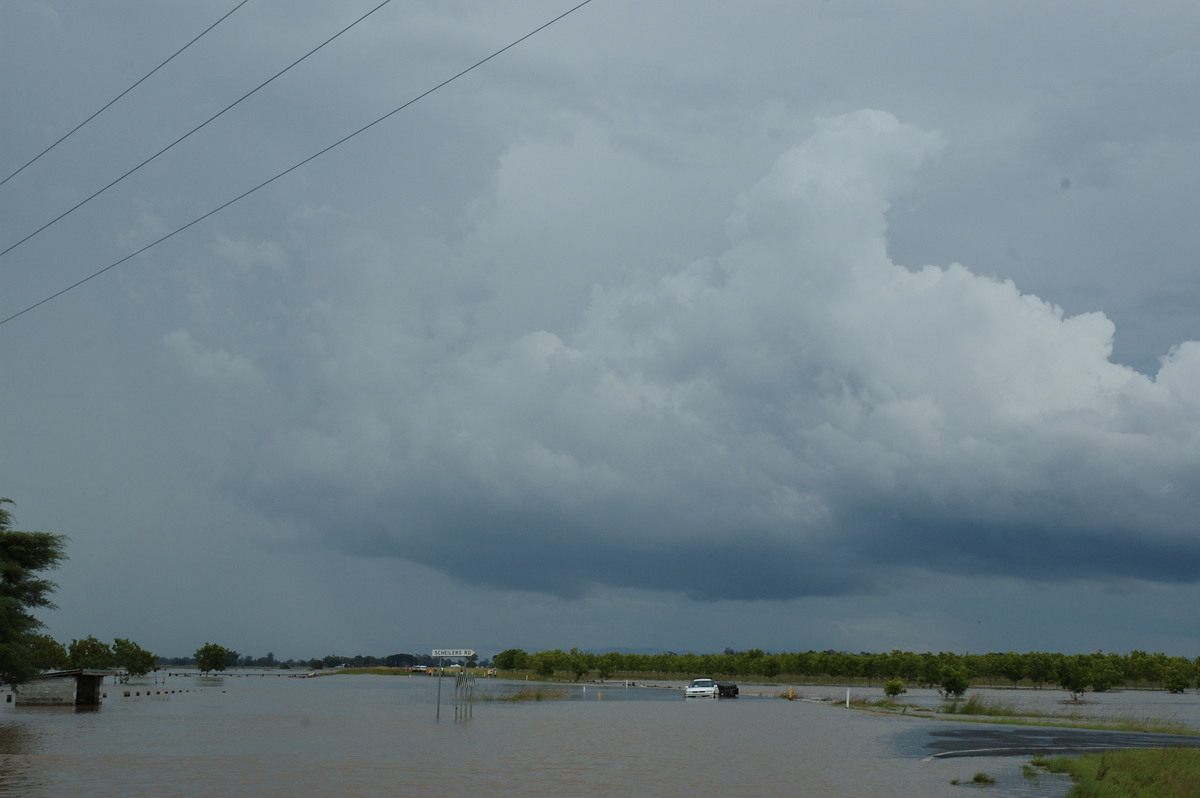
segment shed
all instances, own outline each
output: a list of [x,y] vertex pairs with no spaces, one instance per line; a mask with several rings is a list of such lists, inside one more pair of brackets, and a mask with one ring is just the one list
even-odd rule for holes
[[34,706],[99,706],[102,698],[101,686],[105,677],[110,672],[102,670],[76,669],[64,671],[46,673],[36,676],[17,686],[14,691],[17,705]]

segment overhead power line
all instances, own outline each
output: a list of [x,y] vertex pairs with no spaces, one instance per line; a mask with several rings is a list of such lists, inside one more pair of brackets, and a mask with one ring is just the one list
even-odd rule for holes
[[26,169],[106,110],[186,50],[193,44],[247,3],[250,0],[242,0],[236,6],[206,28],[199,34],[141,78],[39,153],[19,168],[0,181],[0,187]]
[[214,208],[135,251],[7,317],[0,320],[1,326],[61,296],[198,224],[365,132],[532,37],[589,4],[593,0],[584,0],[578,4],[459,72],[390,111],[250,189]]
[[56,217],[1,251],[0,258],[105,192],[176,146],[293,68],[391,2],[391,0],[383,0],[379,4],[284,68],[206,120],[107,184]]

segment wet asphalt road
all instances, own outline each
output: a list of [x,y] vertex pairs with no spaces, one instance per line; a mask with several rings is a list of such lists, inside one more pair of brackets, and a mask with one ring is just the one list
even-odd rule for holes
[[1022,727],[1002,727],[982,728],[973,726],[968,728],[948,728],[931,730],[925,745],[928,757],[936,758],[976,756],[1004,756],[1065,755],[1115,749],[1142,748],[1200,747],[1200,736],[1074,729]]

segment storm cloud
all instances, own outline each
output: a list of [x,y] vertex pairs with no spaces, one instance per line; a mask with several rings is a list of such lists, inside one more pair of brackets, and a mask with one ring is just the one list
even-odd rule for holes
[[[509,298],[498,274],[476,273],[473,291],[402,290],[411,275],[368,263],[343,265],[338,286],[285,316],[275,353],[207,351],[188,330],[174,330],[164,341],[202,388],[245,382],[235,416],[249,419],[228,469],[258,511],[285,519],[313,543],[364,556],[407,558],[472,582],[576,597],[599,585],[674,590],[705,599],[776,599],[874,589],[903,569],[1061,579],[1131,577],[1189,582],[1200,576],[1200,544],[1193,535],[1200,421],[1200,345],[1174,347],[1153,378],[1111,361],[1114,325],[1100,312],[1071,315],[1009,282],[978,275],[959,263],[905,267],[888,257],[887,214],[946,146],[943,136],[865,109],[819,122],[811,138],[783,153],[761,180],[730,201],[726,250],[673,269],[650,263],[631,279],[598,283],[587,273],[570,278],[588,295],[572,318],[563,316],[555,293],[533,291],[515,300],[530,319],[560,317],[559,331],[492,321]],[[474,225],[537,227],[498,195]],[[415,268],[470,272],[470,252]],[[287,391],[299,362],[310,370],[299,396]]]
[[[214,216],[0,327],[0,494],[15,499],[16,526],[71,536],[48,629],[57,639],[125,637],[164,655],[186,654],[208,639],[257,656],[508,648],[1077,650],[1141,648],[1195,656],[1193,609],[1200,597],[1200,540],[1196,533],[1200,416],[1200,228],[1193,219],[1200,174],[1199,10],[1171,3],[1100,9],[1089,3],[681,2],[598,0]],[[568,8],[553,1],[391,3],[120,184],[0,258],[0,319],[32,305],[198,218],[525,35]],[[0,190],[0,249],[15,243],[269,77],[379,3],[253,0]],[[5,3],[0,35],[0,176],[9,174],[235,5],[31,0]]]

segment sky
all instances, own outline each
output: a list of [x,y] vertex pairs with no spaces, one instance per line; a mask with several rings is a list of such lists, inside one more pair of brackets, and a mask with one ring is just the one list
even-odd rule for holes
[[[184,140],[25,242],[12,246],[161,150],[377,6],[379,0],[252,0],[0,189],[0,300],[0,459],[0,495],[14,499],[15,528],[67,534],[69,560],[55,573],[57,609],[39,615],[56,640],[126,637],[163,656],[187,656],[206,641],[277,658],[426,652],[434,648],[720,651],[1150,651],[1200,656],[1200,224],[1200,5],[1063,2],[595,0],[433,93],[429,90],[570,9],[572,0],[394,0]],[[236,6],[236,0],[0,1],[0,178],[11,174]],[[420,96],[418,101],[214,215],[204,215]],[[25,313],[20,312],[111,265],[104,273]]]

